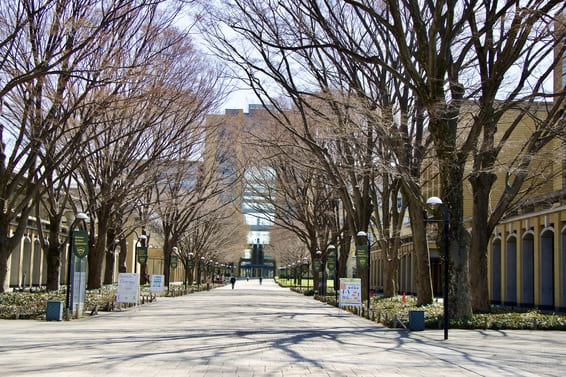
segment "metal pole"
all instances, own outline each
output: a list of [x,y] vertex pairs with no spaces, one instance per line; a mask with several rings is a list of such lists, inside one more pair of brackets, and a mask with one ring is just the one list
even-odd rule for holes
[[447,340],[448,338],[449,318],[448,303],[448,296],[449,274],[449,254],[450,250],[449,243],[449,214],[446,208],[442,205],[444,214],[444,245],[445,249],[444,264],[445,262],[444,271],[444,304],[443,302],[444,310],[444,339]]
[[368,257],[367,280],[367,311],[368,317],[369,319],[370,301],[370,274],[371,268],[370,270],[371,256],[369,234],[367,236],[368,253]]
[[335,297],[336,302],[339,307],[338,299],[339,281],[339,257],[338,250],[336,250],[336,263],[334,279]]
[[139,236],[137,240],[136,239],[135,250],[134,268],[134,273],[137,273],[137,266],[138,254],[138,250],[139,240],[140,242]]
[[71,225],[69,229],[69,243],[67,257],[67,278],[66,287],[67,285],[66,294],[65,315],[65,319],[68,320],[70,319],[70,300],[71,278],[71,273],[72,265],[71,261],[72,255],[73,231],[74,227],[76,223],[76,220],[74,220]]

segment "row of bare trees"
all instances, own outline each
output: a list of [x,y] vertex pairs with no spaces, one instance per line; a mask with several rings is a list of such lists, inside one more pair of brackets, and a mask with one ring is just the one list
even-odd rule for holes
[[[309,180],[319,176],[318,188],[332,190],[344,213],[345,223],[327,238],[324,231],[308,237],[308,226],[301,225],[308,247],[324,249],[325,243],[342,236],[349,245],[348,238],[371,228],[387,257],[385,294],[395,292],[401,226],[407,210],[411,221],[412,239],[417,259],[417,292],[420,305],[433,300],[423,212],[426,197],[433,193],[427,190],[422,171],[437,171],[441,196],[450,214],[450,317],[468,318],[474,310],[483,311],[489,308],[487,278],[487,246],[490,235],[500,220],[518,206],[531,187],[529,173],[535,164],[542,164],[538,154],[554,140],[564,140],[564,89],[552,87],[553,70],[564,53],[564,2],[556,0],[460,1],[285,0],[274,2],[231,0],[216,8],[203,3],[203,29],[215,54],[237,67],[237,76],[253,89],[280,130],[285,132],[284,142],[267,142],[274,167],[297,192],[308,189]],[[473,194],[473,221],[469,230],[464,226],[464,187],[468,184]],[[305,204],[314,207],[316,195],[304,192]],[[294,193],[278,192],[278,200],[292,200]],[[289,208],[298,211],[302,206],[292,201]],[[315,174],[306,178],[293,169]],[[291,222],[295,225],[302,222],[302,213]],[[290,216],[282,210],[281,219]]]
[[63,224],[67,220],[67,228],[77,212],[86,212],[89,216],[90,252],[88,256],[88,288],[99,288],[104,283],[112,283],[116,246],[120,245],[119,271],[124,273],[127,249],[125,239],[138,228],[159,225],[166,259],[190,227],[222,206],[213,204],[217,194],[226,188],[226,182],[218,182],[215,175],[203,168],[201,154],[205,115],[213,111],[224,98],[226,87],[220,67],[212,64],[194,46],[189,35],[190,27],[181,30],[175,23],[187,4],[181,1],[112,0],[8,0],[0,3],[0,139],[0,285],[4,290],[10,254],[18,247],[33,218],[47,259],[47,289],[58,289],[62,254],[67,237]]

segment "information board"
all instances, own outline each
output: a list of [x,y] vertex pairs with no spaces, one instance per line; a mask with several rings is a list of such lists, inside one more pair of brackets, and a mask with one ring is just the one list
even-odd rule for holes
[[118,285],[116,297],[116,302],[121,303],[137,303],[139,295],[139,274],[135,273],[120,273],[118,276]]
[[159,293],[163,292],[164,288],[164,275],[152,275],[151,279],[150,292],[153,293]]
[[340,306],[357,306],[361,307],[361,299],[362,295],[361,286],[361,279],[357,278],[340,278]]

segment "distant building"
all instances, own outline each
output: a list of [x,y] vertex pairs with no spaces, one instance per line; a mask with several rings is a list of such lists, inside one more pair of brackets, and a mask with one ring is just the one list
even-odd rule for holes
[[213,114],[207,116],[207,133],[205,143],[205,164],[208,169],[212,167],[221,178],[227,182],[235,182],[231,189],[222,194],[221,200],[225,202],[232,202],[236,204],[250,229],[247,239],[248,248],[244,249],[238,265],[238,272],[239,276],[256,277],[273,277],[276,263],[270,251],[270,230],[273,224],[274,211],[271,205],[265,201],[262,194],[269,183],[271,172],[261,165],[261,155],[254,140],[262,134],[262,129],[269,120],[269,116],[261,105],[250,105],[247,113],[240,109],[228,109],[221,115]]

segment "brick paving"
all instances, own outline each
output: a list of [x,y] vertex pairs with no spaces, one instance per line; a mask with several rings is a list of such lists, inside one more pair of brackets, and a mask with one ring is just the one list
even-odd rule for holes
[[484,331],[450,330],[449,339],[444,341],[442,330],[409,331],[390,329],[278,286],[265,278],[261,286],[257,280],[238,280],[234,290],[229,286],[176,298],[159,298],[156,302],[120,312],[107,313],[68,322],[0,320],[0,376],[286,376],[562,376],[566,374],[566,333],[553,331]]

